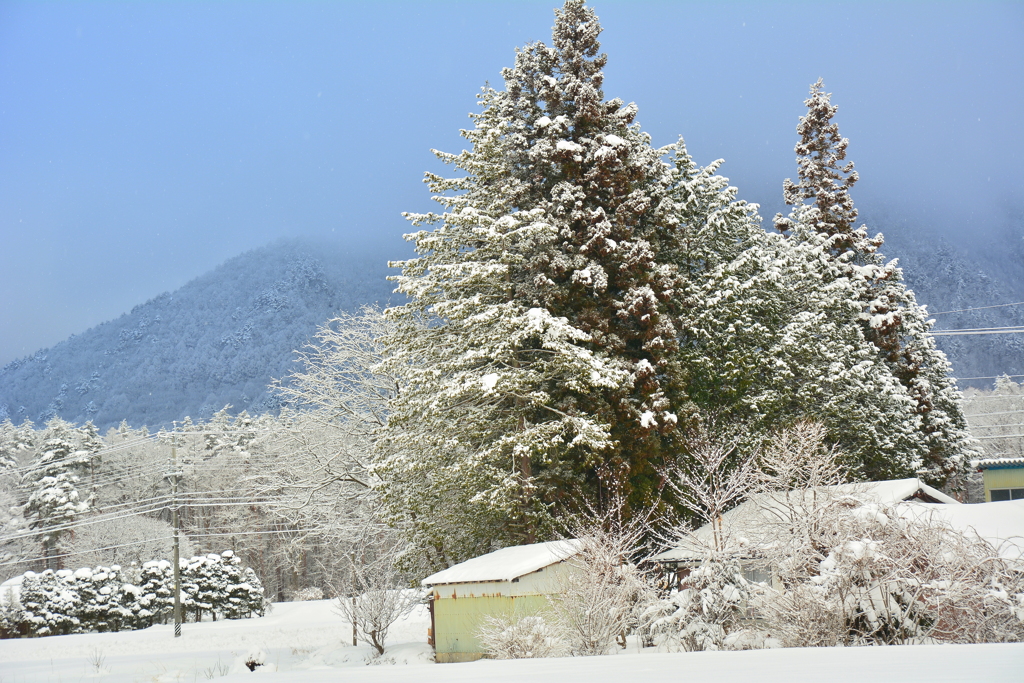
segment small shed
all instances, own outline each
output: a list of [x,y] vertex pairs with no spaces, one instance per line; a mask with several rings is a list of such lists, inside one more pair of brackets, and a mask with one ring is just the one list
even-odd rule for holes
[[999,457],[979,460],[974,463],[983,474],[985,497],[986,502],[994,502],[1024,499],[1024,457]]
[[430,642],[435,647],[436,661],[440,663],[470,661],[482,658],[485,652],[476,635],[485,616],[510,614],[517,616],[536,615],[547,608],[547,596],[557,592],[560,580],[574,569],[565,561],[580,552],[578,542],[572,539],[520,546],[509,547],[472,559],[429,576],[422,581],[423,586],[430,588],[429,603],[431,618]]

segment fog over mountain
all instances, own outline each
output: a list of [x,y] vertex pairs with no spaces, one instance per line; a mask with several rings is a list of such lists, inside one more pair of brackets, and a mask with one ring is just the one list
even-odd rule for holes
[[[430,149],[459,153],[481,85],[502,89],[501,69],[514,64],[514,47],[548,38],[558,0],[494,0],[487,2],[266,2],[238,4],[228,2],[47,3],[9,0],[0,4],[0,353],[0,366],[124,312],[164,291],[172,291],[240,252],[298,233],[365,241],[401,259],[402,212],[436,209],[421,181],[423,171],[446,173]],[[782,180],[795,175],[795,129],[811,84],[821,77],[839,109],[836,119],[861,178],[853,197],[863,214],[883,202],[955,244],[989,240],[1005,225],[1004,205],[1023,206],[1024,126],[1024,3],[732,3],[593,0],[601,24],[605,95],[639,106],[638,121],[658,146],[683,138],[698,165],[725,159],[721,171],[768,219],[782,207]]]
[[284,378],[294,367],[294,350],[305,344],[317,328],[340,310],[354,310],[365,304],[389,301],[392,286],[387,280],[386,256],[364,251],[347,251],[336,243],[308,240],[282,241],[238,255],[173,292],[164,293],[118,317],[5,366],[0,372],[0,420],[7,416],[17,423],[27,418],[39,424],[56,415],[73,422],[93,421],[103,430],[124,420],[134,425],[162,426],[185,417],[205,418],[229,403],[237,411],[262,412],[276,408],[276,400],[267,387],[272,378]]
[[[230,404],[234,411],[262,412],[278,408],[275,397],[267,388],[272,378],[283,378],[294,369],[294,354],[334,313],[392,299],[385,254],[323,241],[304,239],[278,242],[234,257],[175,291],[161,294],[131,311],[48,348],[12,362],[0,370],[0,418],[41,423],[56,415],[74,422],[92,420],[103,430],[124,420],[135,426],[159,427],[188,416],[199,420]],[[935,236],[912,222],[885,214],[867,219],[870,228],[885,228],[885,256],[900,259],[905,278],[931,313],[1024,301],[1024,239],[1014,233],[973,253]],[[957,377],[974,378],[961,381],[961,388],[991,386],[995,374],[1024,375],[1024,340],[1023,335],[937,336],[938,345],[948,354]],[[1024,325],[1024,305],[936,315],[936,330]]]
[[[868,217],[869,228],[883,230],[886,240],[883,250],[887,258],[898,258],[907,282],[936,321],[935,330],[973,329],[1024,325],[1024,305],[1005,305],[1024,302],[1024,220],[1007,223],[1008,227],[972,244],[958,243],[942,237],[915,221],[880,212],[876,217]],[[995,375],[1024,375],[1024,334],[936,336],[937,345],[949,356],[960,387],[992,387]]]

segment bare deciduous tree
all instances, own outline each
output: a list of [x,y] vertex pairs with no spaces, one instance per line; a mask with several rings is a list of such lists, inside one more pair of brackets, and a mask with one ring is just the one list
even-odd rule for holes
[[572,569],[561,576],[555,592],[549,599],[553,625],[573,656],[586,656],[606,654],[616,646],[625,647],[625,636],[642,624],[642,617],[653,597],[652,583],[634,560],[644,555],[643,540],[650,532],[648,515],[624,519],[621,496],[617,492],[613,495],[610,513],[602,515],[590,510],[588,515],[572,518],[566,524],[569,535],[578,541],[578,552],[566,561]]
[[396,566],[396,561],[403,549],[402,543],[396,539],[385,529],[380,529],[378,534],[368,535],[367,542],[349,556],[349,579],[344,585],[333,587],[338,596],[335,601],[336,612],[353,625],[355,637],[373,647],[379,656],[383,654],[389,629],[394,623],[408,614],[422,599],[421,592],[403,586],[403,575]]

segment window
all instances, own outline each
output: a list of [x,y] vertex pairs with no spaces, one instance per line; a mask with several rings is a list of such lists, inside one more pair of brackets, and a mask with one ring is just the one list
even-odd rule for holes
[[1006,489],[994,489],[990,490],[990,500],[993,502],[1024,499],[1024,488],[1008,488]]

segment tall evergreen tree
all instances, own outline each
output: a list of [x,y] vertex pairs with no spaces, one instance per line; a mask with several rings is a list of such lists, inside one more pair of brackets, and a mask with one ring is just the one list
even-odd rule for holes
[[25,508],[25,516],[30,519],[30,527],[39,530],[46,568],[51,568],[53,554],[61,538],[69,533],[65,527],[89,508],[89,503],[80,499],[78,490],[79,476],[90,460],[90,454],[77,448],[74,426],[56,417],[49,421],[40,439],[42,443],[30,468],[23,477],[23,487],[30,493]]
[[784,201],[795,207],[788,217],[776,215],[775,227],[799,241],[807,241],[813,235],[826,237],[830,260],[836,265],[836,275],[862,284],[854,319],[911,402],[901,416],[914,435],[912,451],[904,453],[905,467],[893,467],[892,458],[877,458],[878,464],[867,468],[863,475],[874,478],[920,473],[935,484],[945,484],[949,478],[963,472],[976,445],[968,433],[954,380],[949,375],[951,368],[943,353],[936,348],[925,309],[917,304],[913,292],[906,287],[896,261],[885,262],[879,250],[884,241],[881,234],[869,238],[865,226],[855,227],[857,212],[849,192],[858,179],[853,162],[844,163],[849,140],[839,136],[837,123],[831,121],[837,110],[820,79],[811,86],[810,96],[805,102],[809,113],[801,117],[797,129],[801,139],[796,146],[799,182],[784,181]]
[[[411,235],[420,257],[399,263],[404,273],[395,279],[411,303],[387,312],[399,325],[386,368],[403,381],[383,444],[389,455],[380,469],[386,496],[397,496],[422,526],[434,515],[465,515],[463,529],[482,527],[467,520],[494,520],[488,531],[465,547],[497,540],[534,539],[553,510],[581,495],[599,503],[610,487],[625,490],[633,504],[649,503],[657,495],[659,465],[676,450],[671,446],[680,418],[672,408],[684,396],[670,369],[680,336],[673,320],[682,305],[680,268],[667,257],[677,248],[672,190],[676,175],[661,157],[674,148],[654,149],[635,123],[636,105],[604,99],[602,85],[606,56],[599,52],[597,16],[579,0],[569,0],[556,15],[552,47],[539,42],[518,50],[514,67],[504,70],[505,91],[484,88],[474,128],[462,133],[473,145],[469,152],[436,155],[466,174],[456,178],[426,177],[444,212],[409,216],[414,225],[437,226]],[[440,564],[458,559],[449,554],[435,558]]]

